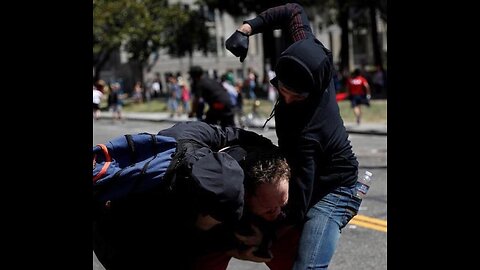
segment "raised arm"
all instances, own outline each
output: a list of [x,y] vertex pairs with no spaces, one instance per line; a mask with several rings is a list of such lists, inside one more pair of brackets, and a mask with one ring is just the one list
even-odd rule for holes
[[290,3],[279,6],[268,9],[261,13],[256,17],[249,20],[245,20],[241,26],[226,40],[226,48],[236,56],[239,57],[242,63],[247,54],[249,41],[248,40],[249,36],[255,34],[282,28],[289,36],[290,44],[308,37],[313,37],[313,33],[309,25],[308,17],[301,5],[294,3]]
[[298,4],[293,3],[289,3],[284,5],[275,7],[268,9],[261,13],[255,18],[249,20],[245,20],[244,23],[250,25],[251,29],[250,35],[278,29],[286,30],[292,42],[307,38],[307,36],[312,34],[307,15],[304,10],[303,7]]
[[161,131],[157,134],[161,135],[174,137],[177,141],[184,140],[188,140],[197,142],[202,146],[208,147],[212,149],[212,151],[217,151],[227,146],[234,145],[239,145],[246,148],[255,148],[270,147],[274,144],[267,138],[254,132],[241,129],[240,128],[232,127],[221,128],[220,126],[212,125],[199,121],[193,121],[191,122],[182,122],[176,124],[170,128]]

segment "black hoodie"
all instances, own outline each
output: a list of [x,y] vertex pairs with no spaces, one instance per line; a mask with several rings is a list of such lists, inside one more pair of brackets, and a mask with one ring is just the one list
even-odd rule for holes
[[[334,188],[341,186],[350,186],[356,182],[358,171],[358,163],[353,151],[342,119],[339,112],[332,74],[334,70],[332,64],[331,53],[313,35],[309,26],[308,19],[302,7],[297,4],[288,4],[269,9],[263,12],[257,17],[244,22],[252,26],[252,34],[271,29],[283,28],[285,33],[290,33],[292,43],[281,55],[275,70],[277,74],[277,79],[297,92],[310,94],[305,100],[287,105],[281,96],[275,108],[275,121],[279,147],[285,154],[292,171],[292,178],[290,182],[289,204],[288,215],[290,221],[295,222],[301,221],[309,208]],[[271,82],[278,88],[275,79]]]

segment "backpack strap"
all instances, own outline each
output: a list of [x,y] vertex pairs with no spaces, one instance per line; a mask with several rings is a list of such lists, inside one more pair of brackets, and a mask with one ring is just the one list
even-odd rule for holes
[[[137,151],[134,140],[134,135],[130,134],[125,134],[127,135],[124,135],[127,141],[128,147],[130,151],[131,163],[132,164],[136,163],[138,158]],[[147,134],[151,137],[152,149],[152,153],[154,153],[154,159],[157,155],[157,139],[155,135],[150,133],[141,133],[142,135]]]
[[155,157],[157,155],[156,148],[157,143],[157,139],[156,135],[152,134],[148,134],[151,136],[153,149],[153,153],[155,153]]
[[[106,172],[111,163],[112,160],[107,148],[105,145],[106,144],[98,144],[98,145],[101,149],[105,157],[106,161],[103,166],[99,173],[94,177],[93,176],[93,181],[94,183],[103,176]],[[96,163],[95,160],[96,156],[94,156],[94,163]]]
[[133,136],[130,134],[126,134],[125,137],[127,141],[129,149],[130,149],[131,162],[132,164],[136,162],[137,158],[135,145],[133,140]]
[[149,134],[151,138],[152,144],[152,151],[154,154],[152,158],[147,162],[144,165],[141,170],[140,175],[143,176],[148,168],[150,162],[156,158],[158,154],[156,151],[156,145],[157,139],[155,135],[153,134]]
[[153,134],[149,134],[151,137],[153,151],[152,151],[154,154],[152,158],[149,161],[145,162],[144,166],[143,166],[141,171],[139,177],[136,178],[132,188],[131,190],[135,190],[137,187],[142,181],[146,171],[147,170],[150,163],[156,158],[158,154],[156,151],[156,145],[157,139],[155,135]]

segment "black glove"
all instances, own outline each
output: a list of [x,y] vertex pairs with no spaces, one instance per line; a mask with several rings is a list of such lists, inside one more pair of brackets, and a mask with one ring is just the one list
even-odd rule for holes
[[238,30],[236,30],[226,41],[225,43],[228,50],[232,52],[235,56],[240,57],[240,62],[243,62],[247,54],[249,43],[249,36],[246,34]]

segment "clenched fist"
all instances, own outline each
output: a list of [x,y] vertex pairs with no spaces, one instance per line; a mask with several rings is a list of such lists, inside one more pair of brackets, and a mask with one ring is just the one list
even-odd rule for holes
[[243,62],[246,57],[248,49],[249,43],[249,36],[246,34],[238,30],[236,30],[226,41],[225,43],[228,50],[232,52],[235,56],[240,57],[240,62]]

